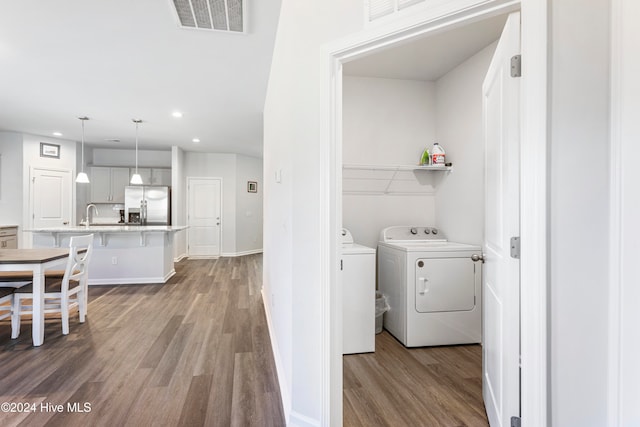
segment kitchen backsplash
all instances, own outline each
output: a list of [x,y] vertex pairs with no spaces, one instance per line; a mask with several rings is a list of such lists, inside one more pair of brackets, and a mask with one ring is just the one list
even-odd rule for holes
[[120,215],[119,211],[124,208],[124,204],[113,204],[97,203],[96,206],[98,210],[98,216],[94,213],[93,209],[91,210],[92,220],[92,224],[117,224],[120,219]]

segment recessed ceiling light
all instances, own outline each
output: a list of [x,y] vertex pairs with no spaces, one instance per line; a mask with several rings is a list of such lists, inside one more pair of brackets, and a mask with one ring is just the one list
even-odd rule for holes
[[200,139],[198,138],[193,138],[192,141],[194,143],[200,143]]
[[174,111],[172,114],[173,117],[177,118],[181,118],[183,117],[183,113],[179,111]]
[[54,132],[53,131],[53,135],[57,137],[63,136],[64,135],[60,132],[56,132],[58,131]]

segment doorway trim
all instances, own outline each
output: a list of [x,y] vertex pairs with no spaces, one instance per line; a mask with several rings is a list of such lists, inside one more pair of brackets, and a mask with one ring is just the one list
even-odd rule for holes
[[[191,199],[191,182],[195,180],[199,180],[218,181],[220,188],[219,206],[220,214],[220,224],[224,224],[223,187],[223,177],[213,177],[187,176],[185,186],[186,191],[185,206],[185,214],[187,227],[190,225],[191,218],[189,210]],[[218,243],[220,250],[218,255],[204,256],[195,256],[190,254],[190,241],[188,229],[186,235],[186,257],[193,259],[215,259],[221,257],[224,240],[223,226],[220,227],[219,241]]]
[[26,230],[34,229],[35,190],[34,179],[37,171],[47,171],[68,174],[71,182],[69,197],[69,208],[70,217],[69,221],[70,225],[76,224],[76,212],[74,208],[76,204],[76,187],[73,181],[74,171],[64,168],[59,168],[37,165],[30,165],[28,175],[28,197],[25,197],[23,203],[23,224],[26,224],[22,228],[21,239],[22,243],[21,247],[26,248],[33,248],[33,236],[31,232]]
[[521,315],[521,415],[524,426],[546,425],[548,420],[547,313],[547,144],[547,3],[533,0],[496,0],[481,2],[464,1],[450,2],[446,7],[421,10],[406,18],[360,32],[323,47],[321,55],[321,128],[320,177],[322,214],[321,219],[321,254],[322,394],[322,409],[320,425],[342,425],[342,304],[339,283],[339,237],[342,218],[342,64],[379,50],[417,37],[423,37],[495,15],[521,10],[522,25],[521,141]]

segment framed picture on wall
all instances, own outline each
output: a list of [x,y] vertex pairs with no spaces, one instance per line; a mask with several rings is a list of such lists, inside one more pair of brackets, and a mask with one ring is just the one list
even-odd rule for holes
[[247,191],[251,193],[257,193],[257,182],[253,181],[248,181],[247,187]]
[[40,145],[40,157],[60,158],[60,145],[45,143],[41,142]]

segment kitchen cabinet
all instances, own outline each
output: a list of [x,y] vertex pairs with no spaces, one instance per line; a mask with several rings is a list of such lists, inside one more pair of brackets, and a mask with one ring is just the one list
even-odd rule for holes
[[[138,172],[141,176],[143,185],[156,185],[171,186],[171,168],[138,168]],[[131,167],[130,171],[130,175],[134,174],[136,169]]]
[[18,245],[17,244],[17,227],[2,227],[0,230],[0,249],[17,249]]
[[129,168],[107,167],[97,167],[91,167],[91,202],[96,203],[124,203],[124,189],[129,183]]
[[156,185],[171,186],[171,168],[152,168],[152,185]]

